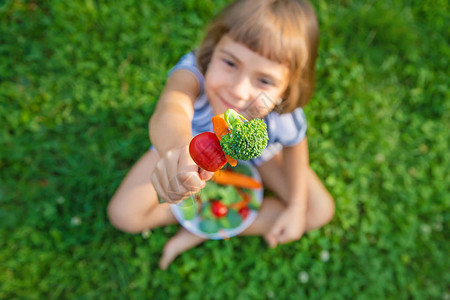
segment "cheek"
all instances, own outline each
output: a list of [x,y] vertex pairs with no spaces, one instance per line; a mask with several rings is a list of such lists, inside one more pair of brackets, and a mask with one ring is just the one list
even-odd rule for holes
[[216,98],[217,91],[219,86],[219,84],[218,80],[215,75],[215,72],[210,72],[214,70],[210,68],[208,68],[208,70],[206,74],[205,73],[205,78],[204,87],[206,95],[215,115],[222,113],[223,113],[222,109]]
[[270,95],[263,93],[260,94],[260,95],[247,106],[244,112],[245,116],[251,119],[256,118],[262,118],[272,111],[275,106],[276,102]]
[[204,83],[206,93],[214,91],[218,84],[217,79],[213,72],[210,71],[205,74],[205,81]]
[[211,83],[211,84],[215,84],[220,78],[220,74],[221,72],[219,66],[218,66],[216,61],[211,61],[211,63],[209,65],[205,75],[205,81],[207,81]]

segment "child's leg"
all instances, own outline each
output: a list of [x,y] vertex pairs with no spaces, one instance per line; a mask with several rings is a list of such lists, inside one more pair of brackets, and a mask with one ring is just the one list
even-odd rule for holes
[[[273,159],[260,167],[259,171],[265,186],[274,192],[280,199],[268,198],[264,199],[263,204],[255,221],[243,234],[246,235],[265,235],[271,228],[279,216],[283,211],[287,204],[287,181],[281,169],[281,153]],[[308,167],[308,176],[307,174],[308,186],[307,210],[306,217],[306,231],[314,230],[321,227],[330,222],[334,215],[335,207],[334,200],[323,185],[320,180],[312,169]]]
[[161,269],[166,269],[175,258],[180,254],[206,241],[206,239],[200,237],[192,233],[181,227],[178,233],[169,240],[164,247],[162,256],[160,260],[159,265]]
[[119,187],[108,206],[108,215],[111,222],[115,227],[125,232],[136,233],[143,231],[143,230],[176,223],[176,220],[171,211],[169,204],[165,203],[159,204],[157,196],[151,182],[151,175],[156,164],[159,159],[157,152],[150,150],[142,156],[129,172]]
[[[175,258],[182,253],[202,243],[206,240],[188,231],[182,227],[179,232],[168,241],[165,246],[163,252],[159,265],[161,269],[166,269]],[[275,221],[278,216],[284,210],[284,205],[278,200],[271,198],[265,198],[262,206],[257,217],[250,227],[244,231],[241,235],[263,235],[269,231],[271,226]]]
[[258,214],[256,218],[250,226],[243,232],[239,235],[260,235],[264,236],[267,232],[268,233],[280,214],[282,213],[285,208],[285,206],[282,202],[277,199],[270,197],[264,199],[262,205],[258,212]]
[[309,167],[308,182],[308,195],[307,210],[306,231],[317,229],[322,227],[330,222],[334,216],[335,212],[335,204],[334,200],[320,180],[315,172]]
[[[333,199],[314,171],[309,166],[308,171],[306,176],[308,193],[307,206],[307,212],[306,229],[307,231],[319,228],[330,222],[334,215],[335,208],[335,204]],[[288,202],[288,188],[287,184],[288,180],[282,170],[282,154],[280,153],[271,160],[265,163],[258,168],[259,171],[265,186],[274,192],[287,206]]]
[[[334,212],[334,202],[333,200],[312,169],[309,169],[308,180],[308,199],[306,221],[306,231],[314,230],[323,226],[329,222],[333,216]],[[269,197],[264,199],[263,203],[254,222],[240,235],[264,235],[268,233],[275,222],[287,206],[284,202],[274,198]],[[175,258],[180,254],[200,244],[206,240],[193,234],[182,227],[179,232],[166,243],[160,262],[160,269],[166,269]],[[272,175],[283,176],[272,169]],[[275,177],[277,182],[280,177]],[[271,178],[264,176],[266,180]]]

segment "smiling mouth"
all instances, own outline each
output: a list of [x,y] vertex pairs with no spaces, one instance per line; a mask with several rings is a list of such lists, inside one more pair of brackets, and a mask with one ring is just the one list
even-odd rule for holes
[[233,109],[237,111],[241,110],[237,107],[231,104],[223,98],[219,96],[220,101],[229,109]]

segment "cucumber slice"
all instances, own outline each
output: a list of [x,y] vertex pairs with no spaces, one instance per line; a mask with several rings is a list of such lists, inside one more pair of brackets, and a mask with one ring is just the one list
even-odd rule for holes
[[192,220],[196,215],[198,210],[198,206],[197,201],[196,201],[192,199],[187,199],[183,201],[179,206],[185,220]]
[[238,227],[242,222],[242,219],[240,215],[234,210],[230,209],[225,217],[219,219],[219,225],[222,227],[227,229],[234,228]]
[[250,194],[251,198],[250,202],[248,203],[248,207],[251,209],[255,210],[259,210],[261,206],[261,203],[258,202],[256,196],[255,192],[251,190],[247,190],[246,193]]
[[220,228],[216,220],[212,219],[204,219],[206,220],[202,220],[199,224],[199,229],[205,233],[210,234],[218,232],[218,231]]
[[204,219],[215,219],[215,218],[211,210],[211,203],[209,202],[204,204],[203,204],[201,212],[201,218]]

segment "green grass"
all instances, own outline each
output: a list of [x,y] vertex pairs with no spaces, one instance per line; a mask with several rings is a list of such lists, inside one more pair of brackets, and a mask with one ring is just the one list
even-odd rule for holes
[[166,272],[159,270],[157,264],[163,245],[177,230],[177,226],[155,229],[149,238],[117,232],[108,222],[105,211],[110,197],[131,165],[149,146],[147,124],[170,67],[199,41],[206,21],[228,1],[197,0],[171,1],[39,1],[0,1],[0,298],[5,299],[286,299],[449,299],[448,227],[450,203],[450,135],[449,28],[448,23],[449,5],[447,1],[316,1],[322,32],[315,98],[306,107],[311,164],[336,199],[337,209],[335,219],[324,228],[307,234],[298,242],[269,249],[260,237],[234,238],[228,241],[210,241],[181,255]]

